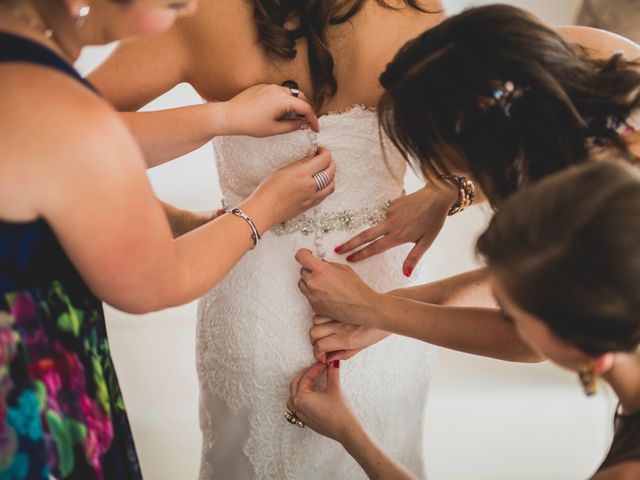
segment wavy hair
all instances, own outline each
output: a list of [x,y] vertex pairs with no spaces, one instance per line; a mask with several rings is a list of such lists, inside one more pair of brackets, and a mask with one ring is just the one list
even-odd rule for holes
[[[604,60],[590,58],[588,51],[570,43],[524,10],[505,5],[492,5],[470,9],[448,19],[409,42],[399,52],[379,79],[385,91],[380,102],[379,114],[382,127],[403,154],[428,175],[449,173],[446,164],[471,172],[494,206],[520,187],[567,166],[581,162],[587,157],[592,143],[611,146],[624,152],[627,148],[615,131],[615,124],[640,106],[640,76],[637,63],[628,61],[618,54]],[[491,96],[511,82],[515,90],[509,99],[497,101]]]
[[[305,38],[308,46],[308,60],[313,88],[312,101],[318,111],[327,96],[331,97],[336,94],[338,87],[334,72],[334,60],[329,48],[326,36],[327,26],[341,24],[351,20],[363,7],[366,0],[254,0],[254,16],[258,30],[259,40],[269,54],[284,60],[294,59],[297,55],[295,44],[298,39]],[[403,0],[403,5],[425,13],[432,13],[420,5],[420,0]],[[390,5],[386,0],[376,0],[382,7],[395,9],[402,8]],[[297,26],[293,29],[287,28],[286,24],[294,19]]]

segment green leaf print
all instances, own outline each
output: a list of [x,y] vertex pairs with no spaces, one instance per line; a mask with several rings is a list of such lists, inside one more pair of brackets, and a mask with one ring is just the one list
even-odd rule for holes
[[73,333],[74,336],[78,337],[82,326],[84,318],[84,312],[75,308],[72,304],[69,298],[64,291],[62,284],[56,281],[52,285],[52,292],[67,306],[67,311],[63,313],[59,316],[57,321],[58,327],[63,331]]
[[39,412],[41,412],[44,410],[48,396],[45,384],[39,380],[34,381],[34,390],[38,406]]

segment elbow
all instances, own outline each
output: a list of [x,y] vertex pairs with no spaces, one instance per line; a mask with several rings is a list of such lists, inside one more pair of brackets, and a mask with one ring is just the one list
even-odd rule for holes
[[105,302],[115,308],[125,313],[136,315],[143,315],[153,313],[176,305],[169,299],[161,295],[153,294],[149,294],[145,295],[144,292],[137,291],[138,295],[115,298],[104,298]]
[[525,345],[520,345],[520,347],[513,353],[512,357],[507,360],[520,363],[540,363],[546,360],[546,358],[537,352]]

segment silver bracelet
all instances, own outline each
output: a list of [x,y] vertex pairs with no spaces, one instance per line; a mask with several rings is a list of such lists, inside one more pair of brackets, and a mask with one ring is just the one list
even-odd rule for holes
[[252,230],[252,234],[251,237],[253,241],[253,246],[250,248],[253,249],[257,246],[258,241],[262,239],[255,224],[246,213],[241,210],[242,209],[234,208],[232,209],[226,209],[225,211],[234,215],[241,218],[246,221]]

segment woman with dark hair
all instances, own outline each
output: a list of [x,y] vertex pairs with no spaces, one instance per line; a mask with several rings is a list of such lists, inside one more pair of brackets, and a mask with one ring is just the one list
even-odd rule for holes
[[[93,0],[1,0],[0,7],[0,143],[2,150],[0,181],[0,479],[140,479],[141,473],[120,389],[110,355],[101,299],[124,311],[142,313],[187,302],[213,287],[259,240],[266,230],[318,203],[332,191],[333,182],[320,191],[313,176],[322,171],[332,181],[335,168],[327,151],[280,170],[263,182],[234,212],[172,242],[169,224],[147,181],[139,148],[115,111],[71,66],[84,46],[109,42],[139,34],[161,32],[178,18],[193,12],[197,1],[141,0],[123,1]],[[306,102],[292,100],[287,90],[278,86],[279,92],[268,93],[269,109],[262,100],[260,111],[265,129],[274,128],[274,110],[310,112]],[[232,126],[244,131],[247,121],[240,116]],[[238,110],[236,104],[223,107],[230,112]]]
[[[430,189],[445,181],[467,189],[459,175],[470,178],[495,208],[514,189],[571,164],[581,162],[594,145],[624,150],[635,134],[622,141],[620,134],[636,129],[640,123],[636,109],[640,102],[640,73],[634,60],[640,57],[640,47],[620,36],[585,27],[562,27],[555,31],[524,10],[505,5],[492,5],[467,10],[450,18],[406,44],[394,58],[380,78],[385,91],[379,109],[381,123],[397,147],[427,176],[429,185],[422,190],[392,203],[387,220],[338,247],[340,253],[349,254],[348,261],[357,262],[404,243],[413,242],[417,244],[403,265],[403,271],[410,275],[439,232],[447,215],[424,201],[431,193]],[[470,202],[454,195],[454,202],[463,206]]]
[[[640,55],[639,47],[614,35],[592,29],[565,27],[562,34],[579,42],[573,45],[524,10],[504,5],[493,5],[468,10],[443,22],[405,45],[380,77],[385,90],[379,111],[383,127],[397,146],[429,178],[427,189],[445,183],[457,184],[460,195],[449,212],[454,213],[470,203],[474,185],[496,209],[510,193],[556,171],[611,150],[627,154],[634,163],[640,155],[640,73],[637,65],[614,51],[625,50],[628,56]],[[374,239],[372,244],[348,258],[356,261],[408,240],[394,231],[423,236],[407,261],[416,262],[437,234],[447,215],[420,201],[424,196],[423,191],[392,202],[387,220],[365,232],[341,247],[344,252]],[[510,331],[502,331],[512,350],[507,352],[500,341],[494,344],[483,336],[494,329],[503,330],[500,322],[481,315],[473,325],[453,317],[426,332],[424,340],[441,346],[514,360],[530,360],[530,354]],[[330,360],[349,358],[386,335],[351,324],[348,315],[315,319],[310,336],[317,359],[325,361],[328,351]],[[395,291],[393,295],[420,302],[492,306],[486,271],[481,269],[428,285]],[[347,282],[360,282],[338,268],[328,272],[337,295],[352,288]]]
[[[257,84],[280,84],[287,81],[293,95],[307,94],[319,114],[320,133],[307,130],[266,138],[221,136],[213,141],[224,200],[228,207],[239,203],[268,173],[320,145],[329,148],[337,165],[336,191],[325,205],[284,223],[262,238],[261,246],[237,265],[231,274],[201,300],[197,333],[197,363],[200,386],[200,421],[203,434],[201,478],[286,479],[362,478],[358,465],[332,442],[312,434],[285,407],[290,378],[313,359],[307,335],[312,313],[306,300],[297,290],[298,268],[292,257],[299,248],[309,248],[331,261],[339,259],[330,247],[383,220],[388,202],[402,195],[406,162],[386,138],[382,148],[376,109],[382,90],[376,78],[404,42],[443,19],[438,0],[368,1],[364,0],[246,1],[232,0],[203,3],[197,14],[176,24],[169,33],[123,45],[90,77],[121,111],[133,112],[180,82],[189,82],[208,103],[171,110],[123,114],[140,141],[152,164],[162,163],[212,139],[211,122],[216,116],[217,100],[226,100]],[[420,477],[424,477],[422,443],[425,405],[433,347],[395,336],[375,346],[353,362],[351,372],[345,375],[345,387],[377,437]],[[357,268],[362,276],[385,290],[406,286],[408,280],[393,269],[407,253],[400,250],[387,253]],[[385,412],[410,409],[412,414],[389,418]],[[438,195],[432,197],[436,209],[448,210]],[[250,133],[255,137],[266,136],[258,129]]]
[[[627,166],[604,161],[571,168],[553,175],[514,195],[506,201],[478,242],[478,250],[488,264],[492,288],[506,328],[513,329],[531,350],[561,366],[577,373],[587,396],[596,393],[598,377],[608,383],[620,399],[613,442],[606,458],[594,476],[594,480],[630,480],[640,477],[640,304],[640,177]],[[380,447],[362,424],[342,392],[340,384],[339,362],[315,365],[299,374],[292,383],[289,405],[301,420],[318,432],[340,442],[356,459],[371,478],[410,479],[416,478]],[[362,323],[421,338],[419,330],[429,328],[428,322],[412,325],[397,311],[393,319],[372,315],[362,317]],[[473,317],[478,313],[470,309],[458,309],[457,315]],[[447,316],[455,310],[450,308],[433,314]],[[376,303],[375,296],[368,298],[369,306]]]

